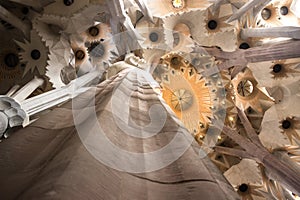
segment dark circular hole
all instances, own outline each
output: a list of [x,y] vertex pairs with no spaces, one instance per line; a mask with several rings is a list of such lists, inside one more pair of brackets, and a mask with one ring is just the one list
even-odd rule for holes
[[40,59],[41,55],[40,51],[36,49],[34,50],[32,50],[31,55],[32,59],[36,60]]
[[249,49],[250,48],[249,44],[244,42],[245,43],[241,43],[239,47],[239,49]]
[[273,72],[275,73],[277,73],[281,72],[282,68],[282,66],[283,65],[277,64],[273,66]]
[[289,11],[287,7],[285,6],[284,6],[280,8],[280,11],[281,15],[287,15]]
[[180,61],[178,57],[173,57],[171,60],[171,64],[174,65],[179,65],[180,63]]
[[29,9],[27,7],[23,7],[22,9],[22,13],[25,15],[27,15],[29,13]]
[[98,36],[100,32],[98,27],[94,27],[96,26],[89,28],[89,34],[94,37]]
[[4,59],[4,61],[7,67],[12,68],[16,67],[19,63],[19,59],[18,55],[13,53],[10,53],[6,55]]
[[244,193],[245,192],[249,191],[248,190],[248,185],[247,184],[243,184],[239,186],[239,191]]
[[64,4],[67,6],[71,6],[74,2],[74,0],[64,0]]
[[212,30],[216,29],[218,25],[216,21],[214,20],[210,20],[208,23],[208,28]]
[[288,120],[284,120],[282,123],[282,128],[285,129],[289,129],[291,126],[291,122]]
[[149,36],[150,41],[155,42],[157,42],[159,38],[158,34],[154,32],[152,32]]
[[250,115],[253,111],[251,107],[248,108],[248,112]]
[[80,50],[77,50],[75,54],[77,60],[83,60],[85,58],[85,54],[84,51]]
[[261,13],[262,18],[265,20],[267,20],[271,18],[271,14],[272,14],[270,9],[266,8],[264,8]]

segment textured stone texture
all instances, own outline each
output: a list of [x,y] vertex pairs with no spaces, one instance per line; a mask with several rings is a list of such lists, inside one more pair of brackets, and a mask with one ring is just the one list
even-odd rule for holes
[[[239,199],[233,189],[207,157],[201,159],[195,149],[196,144],[191,145],[181,157],[170,165],[160,170],[149,173],[135,174],[117,171],[106,166],[97,160],[86,150],[77,134],[73,124],[72,115],[72,105],[70,101],[63,106],[55,109],[27,128],[19,130],[7,140],[0,144],[0,189],[1,199],[120,199],[124,200],[129,199],[213,199],[217,200],[224,199],[232,200]],[[103,108],[108,105],[113,87],[119,84],[127,72],[125,71],[100,84],[96,89],[95,101],[98,120],[106,125],[107,129],[105,132],[111,141],[124,149],[139,152],[152,151],[160,148],[169,142],[179,129],[181,134],[189,134],[187,130],[178,123],[173,114],[169,113],[164,127],[158,134],[148,139],[138,139],[127,135],[123,135],[121,130],[116,127],[109,111]],[[130,114],[136,123],[144,124],[150,119],[146,111],[152,103],[163,103],[159,101],[154,91],[148,85],[137,84],[140,92],[132,97]],[[121,83],[125,86],[120,88],[128,94],[131,90],[130,83],[139,83],[140,77],[128,76],[126,81]],[[78,97],[83,99],[88,97],[87,93]],[[75,109],[87,107],[82,104]],[[89,117],[85,121],[89,126]]]

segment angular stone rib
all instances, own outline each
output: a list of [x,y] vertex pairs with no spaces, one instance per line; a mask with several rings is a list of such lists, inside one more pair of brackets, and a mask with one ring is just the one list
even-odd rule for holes
[[39,5],[39,1],[35,0],[9,0],[9,1],[18,3],[28,6],[34,7],[38,7]]
[[25,22],[21,20],[12,13],[7,10],[7,9],[0,5],[0,18],[7,22],[11,24],[15,27],[22,31],[26,37],[27,38],[29,38],[30,32],[30,28],[29,24],[23,23]]
[[135,0],[135,1],[139,7],[145,17],[149,20],[150,20],[150,22],[154,23],[153,17],[151,12],[148,7],[145,1],[143,0]]
[[260,28],[254,28],[242,29],[241,33],[241,37],[247,39],[245,38],[254,37],[270,37],[274,38],[279,37],[285,37],[295,39],[300,39],[300,27],[296,27],[287,26],[283,27],[278,27]]
[[[247,61],[251,63],[267,61],[279,60],[283,59],[296,58],[300,57],[300,49],[298,48],[300,44],[300,40],[296,40],[290,39],[292,40],[288,40],[280,42],[275,42],[271,44],[265,44],[261,46],[250,48],[246,50],[237,50],[234,52],[226,52],[221,50],[217,48],[208,48],[204,49],[211,55],[214,56],[218,59],[225,60],[229,60],[237,65],[239,60],[243,61],[244,60],[240,58],[245,58]],[[195,52],[199,51],[196,48]],[[242,62],[241,64],[246,64]]]
[[40,78],[34,77],[34,79],[29,82],[14,94],[13,93],[12,98],[16,100],[17,102],[21,102],[25,100],[28,97],[39,87],[44,83],[44,80]]
[[285,41],[280,43],[276,43],[268,45],[265,45],[261,47],[250,48],[244,52],[244,57],[248,60],[247,61],[251,63],[260,62],[266,61],[281,60],[300,57],[300,51],[299,47],[300,43],[300,40],[288,40],[290,41]]
[[248,155],[252,156],[255,160],[263,165],[267,170],[272,178],[276,181],[278,181],[288,189],[299,196],[300,188],[300,179],[299,168],[300,167],[296,168],[290,165],[286,165],[287,161],[283,159],[278,159],[278,154],[277,157],[272,154],[264,147],[260,144],[258,144],[240,135],[237,131],[225,126],[221,128],[221,124],[218,124],[218,127],[223,130],[224,133],[238,144],[246,151]]
[[15,92],[19,90],[21,86],[20,85],[16,85],[12,87],[6,94],[6,96],[10,97],[14,94],[17,93]]
[[[219,73],[219,71],[228,69],[234,66],[242,66],[234,73],[236,74],[240,71],[247,66],[247,63],[252,63],[268,61],[280,60],[296,58],[300,58],[300,51],[299,47],[300,43],[300,40],[291,39],[286,41],[278,42],[270,44],[265,44],[261,46],[250,48],[246,50],[237,50],[234,52],[225,52],[220,49],[216,48],[204,48],[208,53],[218,59],[223,60],[223,62],[214,67],[210,69],[205,71],[204,76],[210,76],[216,73]],[[198,48],[193,52],[201,51],[202,48]]]
[[[207,157],[201,160],[196,149],[192,146],[176,161],[164,168],[153,172],[134,174],[118,171],[110,168],[98,161],[89,153],[72,127],[64,129],[54,130],[47,126],[45,122],[51,117],[51,122],[65,121],[66,126],[73,123],[64,119],[57,115],[48,115],[26,129],[21,130],[22,134],[15,133],[11,139],[4,142],[11,142],[10,146],[6,143],[0,144],[0,158],[2,164],[0,170],[0,184],[6,186],[0,188],[1,193],[5,199],[12,199],[16,197],[20,199],[148,199],[227,199],[238,199],[236,194],[228,183]],[[158,134],[146,139],[135,138],[125,134],[117,125],[109,106],[111,102],[112,90],[117,85],[127,96],[129,91],[133,93],[130,105],[130,116],[136,124],[148,124],[150,115],[144,110],[156,103],[165,106],[151,87],[145,83],[144,79],[138,75],[133,74],[125,78],[123,74],[101,84],[96,89],[95,96],[97,119],[105,131],[106,136],[116,145],[130,151],[145,152],[154,151],[163,147],[171,141],[177,133],[189,135],[187,131],[175,117],[173,113],[167,112],[167,120],[162,129]],[[54,145],[50,148],[44,143],[49,142],[49,137],[54,137],[62,134],[60,141],[67,140],[63,146]],[[71,110],[67,111],[71,106],[71,102],[53,111],[66,112],[66,115],[70,115]],[[30,171],[24,170],[29,163],[35,160],[35,154],[40,156],[39,162],[35,162]],[[91,128],[95,122],[87,116],[82,125]],[[87,108],[88,105],[81,104],[75,109]],[[162,156],[151,162],[159,162],[166,157]],[[85,94],[77,98],[89,99],[89,95]],[[55,146],[57,151],[53,157],[50,154]],[[168,154],[172,155],[175,149],[171,149]],[[39,125],[47,128],[44,132]],[[14,159],[17,154],[17,158],[23,158],[19,161]],[[121,114],[119,118],[125,121]],[[66,137],[71,133],[71,138]],[[152,163],[141,163],[145,165]],[[168,112],[170,108],[165,108]],[[33,138],[29,140],[24,138]],[[48,152],[43,154],[39,152]]]
[[[73,98],[74,98],[89,89],[87,87],[91,85],[93,81],[98,81],[101,74],[100,72],[95,71],[86,74],[83,76],[71,82],[65,87],[56,89],[42,94],[28,99],[22,102],[21,106],[26,112],[29,116],[33,115],[46,110],[53,107],[65,102]],[[19,99],[24,98],[22,94],[22,89],[21,92]],[[27,89],[27,87],[24,88]],[[30,86],[29,89],[31,89]]]

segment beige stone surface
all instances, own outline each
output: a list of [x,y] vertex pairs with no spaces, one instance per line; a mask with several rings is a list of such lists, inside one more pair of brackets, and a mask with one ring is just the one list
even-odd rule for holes
[[[153,172],[136,174],[117,171],[96,160],[83,145],[72,122],[71,102],[55,109],[50,113],[25,129],[21,129],[13,134],[10,139],[2,142],[0,146],[0,189],[1,199],[123,199],[214,199],[218,200],[223,199],[233,200],[238,198],[232,188],[208,158],[200,158],[196,149],[192,146],[177,160],[165,168]],[[119,136],[123,134],[114,124],[111,113],[103,108],[107,105],[113,86],[117,85],[123,79],[126,72],[120,73],[96,87],[96,107],[98,120],[107,126],[106,133],[112,141],[123,148],[136,151],[153,150],[157,149],[168,143],[178,129],[181,134],[190,134],[173,119],[173,114],[169,113],[164,127],[158,134],[148,139],[137,139],[127,135]],[[139,86],[140,95],[136,96],[140,105],[149,106],[154,103],[161,103],[149,86]],[[135,121],[143,123],[148,120],[147,113],[140,109],[134,101],[131,105],[132,113]],[[135,79],[131,75],[127,82],[138,83],[140,78]],[[130,91],[130,87],[123,87],[124,91]],[[77,98],[87,98],[86,94]],[[89,123],[88,118],[83,123]]]

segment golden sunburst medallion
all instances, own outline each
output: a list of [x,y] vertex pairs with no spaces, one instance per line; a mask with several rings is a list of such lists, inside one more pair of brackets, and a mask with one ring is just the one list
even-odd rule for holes
[[164,99],[177,116],[184,124],[189,131],[196,137],[203,138],[206,130],[210,122],[210,118],[212,117],[211,105],[212,107],[210,92],[208,87],[206,86],[205,81],[201,75],[183,56],[177,53],[171,53],[162,57],[161,61],[161,65],[164,70],[159,80],[160,84],[162,87],[162,95]]

